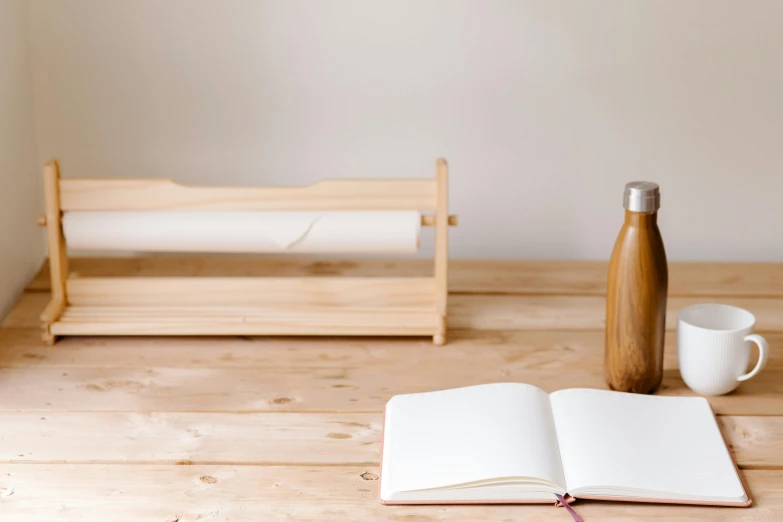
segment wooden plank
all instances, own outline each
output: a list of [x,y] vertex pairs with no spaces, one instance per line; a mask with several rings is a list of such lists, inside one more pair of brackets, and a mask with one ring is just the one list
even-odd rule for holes
[[[608,263],[604,261],[570,260],[469,260],[457,259],[451,261],[451,292],[461,293],[591,295],[606,295]],[[669,297],[783,297],[783,263],[679,262],[669,262]]]
[[[268,369],[130,368],[115,367],[91,368],[18,367],[0,369],[0,411],[154,411],[243,412],[284,411],[301,412],[357,412],[380,411],[392,395],[458,387],[493,382],[511,381],[529,383],[550,392],[567,388],[605,388],[602,367],[574,370],[516,370],[513,364],[494,368],[482,368],[467,364],[420,368],[412,364],[392,372],[388,367],[315,369],[297,367]],[[708,398],[715,411],[727,415],[783,415],[783,371],[764,371],[728,395]],[[682,381],[677,370],[666,370],[659,395],[695,396]]]
[[212,335],[304,335],[308,336],[339,335],[430,336],[437,334],[443,320],[433,311],[367,311],[356,309],[348,309],[344,311],[319,311],[307,310],[292,312],[257,311],[248,309],[211,311],[200,314],[189,310],[173,316],[164,310],[151,309],[140,313],[133,312],[113,315],[71,315],[67,308],[60,320],[51,326],[51,332],[56,335],[148,336],[169,335],[189,336]]
[[[600,367],[603,363],[603,332],[520,331],[457,331],[451,337],[447,350],[433,350],[430,341],[417,338],[346,338],[202,337],[143,338],[139,337],[104,338],[83,337],[63,338],[54,348],[42,346],[36,332],[31,329],[1,329],[0,334],[0,367],[24,366],[87,367],[116,366],[123,367],[260,368],[280,368],[327,369],[383,367],[393,372],[401,371],[411,365],[434,368],[452,364],[500,368],[512,363],[516,369],[572,369],[586,367]],[[666,367],[676,368],[675,336],[667,336]],[[772,350],[767,369],[783,369],[783,350]],[[776,338],[770,338],[770,343],[783,342],[783,334]]]
[[721,429],[731,448],[736,462],[744,468],[766,469],[779,468],[783,465],[781,458],[783,454],[783,417],[727,416],[719,416],[718,419]]
[[[182,461],[205,464],[235,463],[248,464],[335,464],[378,465],[383,418],[380,413],[352,414],[259,413],[255,414],[201,413],[22,413],[0,413],[0,463],[15,462],[88,463],[111,462],[175,464]],[[767,425],[755,426],[763,431]]]
[[[78,257],[70,259],[72,272],[87,277],[194,277],[327,277],[336,276],[359,277],[433,277],[432,261],[425,259],[319,259],[289,256],[269,256],[247,255],[243,256],[213,256],[191,257],[172,256],[99,258],[95,257]],[[27,287],[27,291],[49,291],[48,260],[41,269]]]
[[[451,333],[447,350],[434,350],[429,340],[420,338],[328,337],[315,339],[304,337],[65,337],[54,348],[42,346],[37,331],[30,329],[0,329],[0,367],[48,366],[53,367],[102,367],[106,366],[146,368],[152,367],[205,368],[262,368],[266,369],[298,367],[303,369],[384,368],[391,372],[402,372],[413,366],[430,369],[467,365],[482,369],[503,368],[509,371],[598,368],[603,367],[604,333],[599,331],[483,331],[457,330]],[[765,334],[772,348],[765,371],[783,369],[783,333]],[[677,369],[676,333],[670,332],[666,334],[664,369]],[[754,365],[757,358],[753,356],[750,365]]]
[[274,278],[225,277],[125,278],[77,277],[67,280],[68,303],[75,306],[120,307],[146,306],[213,307],[270,307],[276,309],[290,308],[295,311],[304,307],[311,309],[339,307],[359,307],[435,310],[435,283],[433,278],[404,277],[388,278],[327,277],[321,278],[292,277]]
[[0,324],[0,328],[38,328],[39,324],[39,319],[41,315],[50,301],[50,295],[46,293],[37,293],[25,292],[20,297],[18,301],[5,317]]
[[[246,465],[295,464],[334,464],[379,465],[383,413],[254,413],[248,414],[167,412],[83,413],[50,413],[0,412],[0,462],[51,463],[176,463],[185,461],[197,464],[237,463]],[[783,469],[783,417],[721,416],[719,422],[740,467],[744,469]]]
[[[485,520],[537,522],[568,519],[568,514],[550,505],[384,506],[377,501],[377,480],[372,480],[380,471],[375,467],[341,466],[264,466],[198,465],[185,466],[149,465],[58,465],[15,464],[4,466],[0,478],[4,518],[17,522],[38,521],[45,512],[47,521],[78,520],[83,521],[132,520],[139,522],[232,521],[285,520],[330,521],[363,520],[405,522],[424,522],[440,520]],[[783,514],[783,471],[744,471],[744,475],[754,499],[753,507],[745,509],[589,501],[577,502],[574,506],[585,520],[595,521],[660,520],[683,522],[708,519],[715,522],[775,520]]]
[[[432,261],[425,259],[323,259],[294,257],[228,256],[186,257],[161,256],[128,258],[71,258],[71,270],[86,276],[274,276],[389,276],[432,276]],[[451,293],[602,295],[606,292],[607,263],[603,261],[515,260],[473,260],[452,258],[449,262],[449,289]],[[738,297],[783,297],[783,263],[739,263],[669,262],[669,296]],[[37,276],[28,286],[28,290],[44,291],[49,289],[48,264],[44,264]]]
[[[605,326],[605,298],[596,296],[475,295],[454,295],[450,300],[448,324],[450,328],[466,328],[482,330],[542,329],[603,330]],[[783,331],[783,300],[772,298],[750,298],[724,297],[717,301],[750,310],[756,317],[756,332]],[[678,311],[687,306],[716,300],[697,297],[674,297],[668,299],[666,329],[671,331],[676,329]]]
[[[504,330],[603,330],[605,317],[605,298],[595,296],[459,295],[450,295],[448,323],[449,329]],[[712,299],[675,297],[668,300],[666,328],[671,331],[676,330],[676,315],[681,308],[698,303],[716,301],[749,309],[757,318],[756,331],[762,333],[783,331],[783,300],[770,298],[730,298]],[[26,292],[10,312],[1,326],[30,328],[38,326],[37,318],[48,301],[46,293]]]
[[124,180],[98,179],[61,179],[60,184],[62,210],[70,211],[198,210],[256,211],[263,210],[436,210],[436,182],[432,179],[369,180],[364,179],[326,180],[304,187],[208,187],[184,186],[167,179],[146,179]]
[[[241,323],[245,316],[248,326],[246,334],[274,334],[279,329],[289,328],[293,325],[310,328],[313,333],[322,331],[336,335],[361,335],[361,330],[350,331],[350,324],[368,327],[365,335],[375,334],[380,328],[390,335],[431,335],[437,328],[437,316],[434,311],[418,310],[401,311],[392,309],[375,309],[336,311],[317,309],[306,310],[296,315],[265,309],[223,309],[222,314],[216,309],[206,308],[200,312],[196,310],[171,310],[168,317],[178,317],[180,323],[189,319],[193,323],[203,323],[205,313],[214,317],[211,325],[203,324],[202,330],[207,334],[212,327],[214,335],[225,335],[230,329],[227,324]],[[29,292],[23,295],[2,323],[2,328],[33,328],[38,326],[38,317],[48,302],[48,294]],[[95,307],[82,310],[77,307],[68,307],[59,322],[52,326],[59,334],[75,334],[77,329],[68,330],[68,322],[63,322],[74,313],[76,317],[84,317],[83,311],[95,320],[97,326],[91,331],[98,334],[102,327],[97,321],[100,315],[108,318],[117,311],[99,309]],[[181,335],[197,335],[197,324],[176,330],[166,330],[166,322],[172,322],[159,314],[161,310],[151,307],[146,310],[139,308],[136,317],[145,320],[152,317],[162,325],[163,333],[175,333]],[[136,326],[130,325],[127,334],[144,334],[143,325],[150,324],[139,320]],[[266,321],[268,328],[264,331],[264,325],[258,321]],[[332,331],[326,331],[330,326]]]

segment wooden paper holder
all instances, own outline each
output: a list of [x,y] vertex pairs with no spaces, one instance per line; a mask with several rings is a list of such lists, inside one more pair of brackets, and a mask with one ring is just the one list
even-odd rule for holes
[[[47,227],[52,297],[41,316],[43,342],[53,344],[58,336],[87,335],[361,335],[432,336],[435,345],[445,344],[448,258],[448,226],[457,224],[457,217],[448,215],[448,167],[445,159],[438,159],[435,178],[402,180],[325,180],[307,187],[266,187],[250,188],[181,186],[169,180],[60,179],[59,162],[53,160],[44,167],[46,215],[39,218],[39,225]],[[62,227],[63,211],[163,211],[167,210],[230,211],[274,211],[414,210],[434,213],[422,215],[422,225],[436,227],[433,277],[82,277],[69,273],[66,241]]]

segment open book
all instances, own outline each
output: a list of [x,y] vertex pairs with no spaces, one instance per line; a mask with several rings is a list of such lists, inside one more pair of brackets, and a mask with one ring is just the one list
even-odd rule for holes
[[386,406],[380,488],[380,500],[384,503],[517,503],[556,502],[555,493],[575,498],[655,502],[747,506],[751,503],[706,398],[649,396],[590,389],[569,389],[548,394],[534,386],[516,383],[496,383],[442,391],[394,396]]

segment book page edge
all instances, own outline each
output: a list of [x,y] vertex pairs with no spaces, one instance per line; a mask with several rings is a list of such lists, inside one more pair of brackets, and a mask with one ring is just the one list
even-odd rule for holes
[[753,502],[749,497],[747,501],[730,502],[716,501],[686,500],[680,500],[660,498],[628,497],[607,496],[599,495],[584,495],[576,498],[580,500],[594,500],[624,502],[684,505],[720,506],[727,507],[750,507]]

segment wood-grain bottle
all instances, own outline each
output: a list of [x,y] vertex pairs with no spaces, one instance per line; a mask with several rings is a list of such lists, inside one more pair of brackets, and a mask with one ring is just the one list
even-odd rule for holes
[[625,221],[616,241],[609,266],[607,294],[605,355],[605,379],[611,389],[624,392],[653,393],[662,382],[665,324],[668,278],[667,261],[663,243],[657,223],[657,214],[660,204],[660,194],[658,185],[650,182],[633,182],[626,185],[624,197]]

